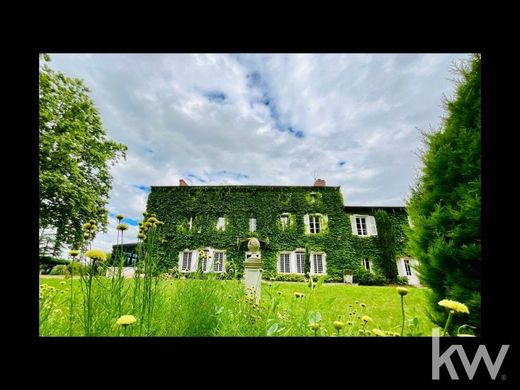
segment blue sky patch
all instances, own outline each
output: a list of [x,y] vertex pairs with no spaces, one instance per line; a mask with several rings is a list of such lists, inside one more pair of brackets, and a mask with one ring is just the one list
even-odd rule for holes
[[210,91],[206,93],[205,92],[204,96],[207,97],[210,102],[222,103],[226,101],[228,99],[227,98],[226,94],[220,91]]
[[140,190],[144,192],[149,192],[151,191],[151,187],[149,186],[147,186],[143,184],[137,184],[139,185],[134,185],[134,187],[139,189]]

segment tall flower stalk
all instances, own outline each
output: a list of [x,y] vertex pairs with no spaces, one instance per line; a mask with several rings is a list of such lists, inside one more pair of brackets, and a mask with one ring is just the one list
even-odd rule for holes
[[95,266],[97,261],[106,261],[106,253],[100,250],[96,249],[90,249],[84,255],[90,259],[90,268],[86,276],[84,271],[82,274],[82,283],[84,295],[84,300],[83,304],[84,308],[84,323],[85,335],[89,336],[92,334],[93,312],[92,286],[93,282],[94,274],[96,271]]
[[457,301],[450,300],[444,299],[440,301],[439,300],[438,305],[448,310],[448,316],[443,332],[443,336],[449,335],[448,330],[449,332],[449,326],[451,322],[453,314],[460,313],[469,314],[469,310],[466,305]]
[[70,273],[70,290],[69,313],[69,335],[72,336],[73,328],[73,299],[74,301],[73,292],[73,285],[74,269],[75,259],[80,253],[80,251],[74,249],[69,251],[69,255],[71,256]]
[[404,330],[405,319],[404,302],[404,296],[406,296],[409,290],[403,287],[398,287],[397,289],[397,293],[400,295],[401,303],[402,322],[401,327],[401,331],[400,335],[403,336]]

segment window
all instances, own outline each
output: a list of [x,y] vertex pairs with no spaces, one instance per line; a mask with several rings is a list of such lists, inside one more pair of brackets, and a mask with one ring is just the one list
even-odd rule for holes
[[188,220],[187,224],[188,230],[190,230],[191,232],[193,225],[193,217],[189,217]]
[[306,252],[295,252],[296,269],[296,273],[298,274],[302,274],[304,273],[305,253]]
[[408,276],[412,276],[412,273],[409,261],[408,259],[405,259],[403,260],[404,264],[407,277]]
[[360,235],[364,236],[368,235],[367,225],[366,218],[364,217],[357,217],[355,218],[356,222],[356,226],[357,234]]
[[249,221],[249,231],[252,232],[256,231],[256,219],[254,218],[250,218]]
[[282,229],[284,230],[288,228],[289,224],[289,214],[285,213],[283,214],[282,214],[280,218],[281,224]]
[[363,258],[363,265],[366,271],[371,272],[370,261],[368,258]]
[[181,253],[183,254],[182,255],[181,272],[189,272],[191,271],[192,259],[192,252],[188,251],[185,251]]
[[208,249],[205,249],[201,251],[204,255],[202,259],[202,270],[203,272],[207,272],[211,270],[210,269],[211,265],[209,264],[210,262],[210,254]]
[[224,267],[225,255],[224,251],[215,251],[214,254],[214,272],[224,272]]
[[321,253],[311,253],[311,274],[324,274],[326,273],[325,266],[325,254]]
[[217,230],[225,230],[225,217],[219,217],[218,219],[217,226]]
[[280,253],[279,256],[279,272],[282,273],[291,273],[290,260],[290,253]]
[[311,192],[310,195],[310,200],[311,198],[310,202],[312,203],[315,203],[316,201],[317,196],[315,192]]
[[309,229],[311,234],[316,234],[320,232],[320,216],[316,215],[310,215],[309,218]]
[[373,216],[365,215],[351,215],[352,234],[359,236],[377,236],[377,230],[375,218]]

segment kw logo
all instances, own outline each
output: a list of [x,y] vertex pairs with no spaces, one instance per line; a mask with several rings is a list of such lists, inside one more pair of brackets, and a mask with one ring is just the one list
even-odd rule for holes
[[439,328],[434,328],[432,332],[432,380],[440,380],[440,368],[445,365],[452,380],[458,380],[459,378],[451,359],[453,352],[457,351],[464,368],[469,379],[472,380],[475,374],[481,360],[483,360],[491,378],[495,380],[508,350],[510,345],[502,345],[494,364],[491,359],[485,345],[479,345],[472,363],[470,363],[462,345],[452,345],[440,356]]

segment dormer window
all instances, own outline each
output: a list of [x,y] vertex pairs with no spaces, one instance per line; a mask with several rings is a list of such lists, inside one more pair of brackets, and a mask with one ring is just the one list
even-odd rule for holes
[[316,203],[317,198],[317,194],[315,192],[311,192],[310,195],[311,199],[311,203]]
[[187,221],[187,226],[189,231],[190,230],[191,232],[193,225],[193,218],[194,217],[190,216]]
[[224,229],[225,231],[225,217],[219,217],[217,223],[217,230],[223,231]]

